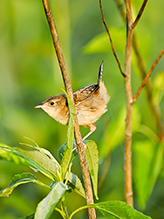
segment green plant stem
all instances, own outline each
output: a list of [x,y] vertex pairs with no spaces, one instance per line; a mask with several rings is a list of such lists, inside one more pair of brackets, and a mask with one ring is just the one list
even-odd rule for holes
[[83,206],[77,209],[72,213],[68,219],[71,219],[76,213],[80,211],[88,208],[90,206]]
[[64,213],[63,216],[64,214],[64,219],[68,219],[69,217],[68,213],[67,208],[65,205],[65,199],[63,196],[63,199],[61,201],[61,206],[62,212],[64,212]]
[[64,211],[60,210],[59,208],[55,208],[56,211],[60,213],[61,216],[65,219],[66,219],[66,215]]

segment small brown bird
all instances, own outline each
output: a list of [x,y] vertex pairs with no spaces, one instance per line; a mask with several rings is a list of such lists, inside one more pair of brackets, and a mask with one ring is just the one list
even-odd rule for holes
[[[101,79],[102,79],[103,65],[103,60],[102,62],[99,69],[97,84],[87,86],[73,93],[74,102],[79,126],[90,127],[90,132],[81,140],[84,140],[96,130],[96,126],[92,123],[95,123],[107,110],[107,104],[110,98],[108,94],[107,95],[107,90],[104,84]],[[61,94],[59,95],[51,96],[35,107],[36,108],[41,108],[54,119],[60,123],[64,125],[68,124],[69,118],[69,111],[66,96],[65,94]]]

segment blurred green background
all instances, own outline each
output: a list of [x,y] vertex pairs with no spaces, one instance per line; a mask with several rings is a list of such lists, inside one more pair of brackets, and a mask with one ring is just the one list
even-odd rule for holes
[[[62,92],[60,88],[64,88],[49,29],[43,8],[42,1],[22,0],[0,0],[0,114],[0,142],[13,146],[19,146],[20,142],[31,143],[24,136],[32,139],[41,147],[48,149],[58,159],[57,149],[66,141],[67,127],[59,124],[42,111],[33,107],[48,97]],[[99,180],[100,184],[99,193],[99,201],[114,200],[124,200],[124,136],[126,112],[126,106],[124,80],[120,73],[116,62],[111,51],[110,45],[101,19],[98,1],[55,0],[50,1],[62,48],[69,70],[72,86],[74,91],[88,85],[96,83],[99,66],[104,59],[104,67],[103,76],[108,92],[111,97],[108,107],[108,111],[96,124],[98,129],[90,138],[96,142],[99,148],[100,164]],[[133,164],[134,200],[135,208],[147,214],[153,218],[160,219],[164,218],[164,178],[162,154],[162,147],[157,142],[157,130],[154,117],[147,100],[145,89],[144,88],[134,107],[133,130]],[[164,0],[156,1],[149,1],[135,31],[137,38],[138,47],[143,58],[146,71],[148,71],[164,45]],[[28,184],[17,187],[9,198],[0,198],[0,218],[7,219],[13,219],[33,213],[39,201],[44,198],[49,191],[34,184]],[[117,8],[115,1],[102,1],[105,17],[112,34],[115,48],[123,68],[124,68],[125,42],[125,25]],[[151,82],[155,105],[159,107],[162,122],[164,119],[164,62],[163,56],[151,75]],[[0,189],[9,185],[11,179],[15,174],[31,170],[25,167],[0,160]],[[132,89],[134,95],[142,81],[136,59],[133,54],[132,61]],[[85,200],[73,193],[67,195],[66,201],[70,212],[85,204]],[[71,170],[81,178],[81,172],[78,157]],[[134,18],[142,3],[141,0],[132,1]],[[48,184],[51,182],[39,173],[34,173],[38,178]],[[86,218],[86,211],[77,214],[74,218]],[[83,137],[89,130],[81,127]],[[54,213],[52,218],[60,218],[59,213]]]

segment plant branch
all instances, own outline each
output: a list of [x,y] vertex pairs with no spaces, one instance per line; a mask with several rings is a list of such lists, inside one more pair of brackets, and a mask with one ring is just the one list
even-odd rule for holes
[[131,80],[131,62],[132,42],[132,31],[133,33],[132,25],[133,21],[132,20],[132,14],[131,9],[130,0],[125,0],[127,20],[127,40],[126,45],[125,64],[125,71],[126,77],[124,78],[125,82],[126,98],[127,110],[126,121],[125,140],[125,155],[124,153],[125,164],[124,168],[125,172],[125,195],[126,203],[130,205],[131,206],[133,206],[133,200],[132,181],[132,167],[131,154],[132,134],[132,110],[133,108],[131,103],[132,99]]
[[[146,91],[149,105],[150,105],[150,109],[151,109],[153,114],[155,118],[157,128],[159,137],[161,140],[164,139],[164,132],[163,127],[161,122],[160,113],[158,109],[158,106],[156,106],[153,100],[152,91],[152,87],[149,81],[150,80],[148,80],[145,86]],[[142,79],[144,79],[146,75],[146,72],[144,64],[144,60],[142,58],[138,48],[137,42],[137,38],[135,34],[133,32],[133,47],[134,51],[138,64],[138,65]],[[116,3],[122,17],[125,22],[126,20],[126,11],[124,5],[123,6],[122,0],[115,0]]]
[[62,51],[60,43],[58,36],[58,35],[55,24],[50,7],[49,2],[48,0],[43,0],[43,2],[45,13],[47,18],[51,33],[53,41],[53,42],[55,49],[58,60],[62,75],[66,91],[70,97],[70,98],[73,103],[73,94],[72,87],[71,85],[69,76],[68,71],[64,57]]
[[148,0],[144,0],[144,1],[137,16],[135,20],[132,25],[132,28],[134,28],[137,24],[145,8],[146,4]]
[[[131,80],[131,62],[132,42],[132,30],[133,32],[132,26],[133,22],[132,17],[131,7],[130,4],[130,0],[125,0],[126,9],[125,13],[124,8],[122,2],[119,1],[121,0],[116,0],[116,2],[123,18],[127,23],[127,38],[126,47],[125,68],[125,73],[123,73],[125,82],[126,97],[127,109],[126,125],[125,136],[125,154],[124,156],[125,160],[125,164],[124,168],[125,172],[125,197],[127,204],[133,206],[133,197],[132,184],[132,180],[131,159],[131,150],[132,138],[131,140],[132,134],[132,110],[133,108],[131,103],[132,99]],[[114,49],[110,34],[103,15],[101,3],[101,0],[99,0],[100,6],[101,15],[107,32],[111,43],[112,48]],[[118,64],[120,68],[119,61],[118,63]],[[122,74],[122,69],[120,70]],[[113,53],[115,54],[115,50]]]
[[[70,98],[74,105],[72,86],[71,85],[69,76],[65,60],[62,51],[56,28],[48,0],[42,0],[43,2],[45,12],[49,25],[53,41],[53,42],[57,56],[61,71],[66,91],[68,94]],[[75,116],[74,130],[75,134],[76,142],[79,156],[83,177],[87,204],[92,204],[94,203],[90,177],[87,164],[86,161],[83,144],[82,143],[82,139],[78,123],[77,116]],[[95,209],[94,208],[90,208],[88,209],[89,217],[91,219],[95,219],[96,217]]]
[[138,90],[133,98],[132,103],[135,103],[142,89],[146,83],[151,74],[158,62],[162,56],[164,52],[164,48],[163,48],[153,64],[149,71],[145,77],[143,81]]
[[126,77],[125,73],[123,71],[119,60],[116,54],[113,43],[109,30],[104,17],[102,7],[101,0],[99,0],[100,10],[102,19],[108,35],[109,37],[110,42],[113,53],[114,56],[116,60],[121,73],[124,77]]

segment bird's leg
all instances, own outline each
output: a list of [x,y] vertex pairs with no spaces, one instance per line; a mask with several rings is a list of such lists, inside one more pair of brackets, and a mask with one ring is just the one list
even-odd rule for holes
[[[82,142],[87,138],[96,130],[96,126],[93,124],[89,124],[88,127],[90,128],[90,132],[85,136],[82,138]],[[83,143],[84,149],[86,149],[86,145],[87,144]],[[71,151],[74,152],[72,151],[77,150],[77,146]]]
[[96,130],[96,126],[93,124],[89,124],[88,127],[90,128],[90,132],[85,136],[82,138],[82,142],[83,141],[87,138]]

